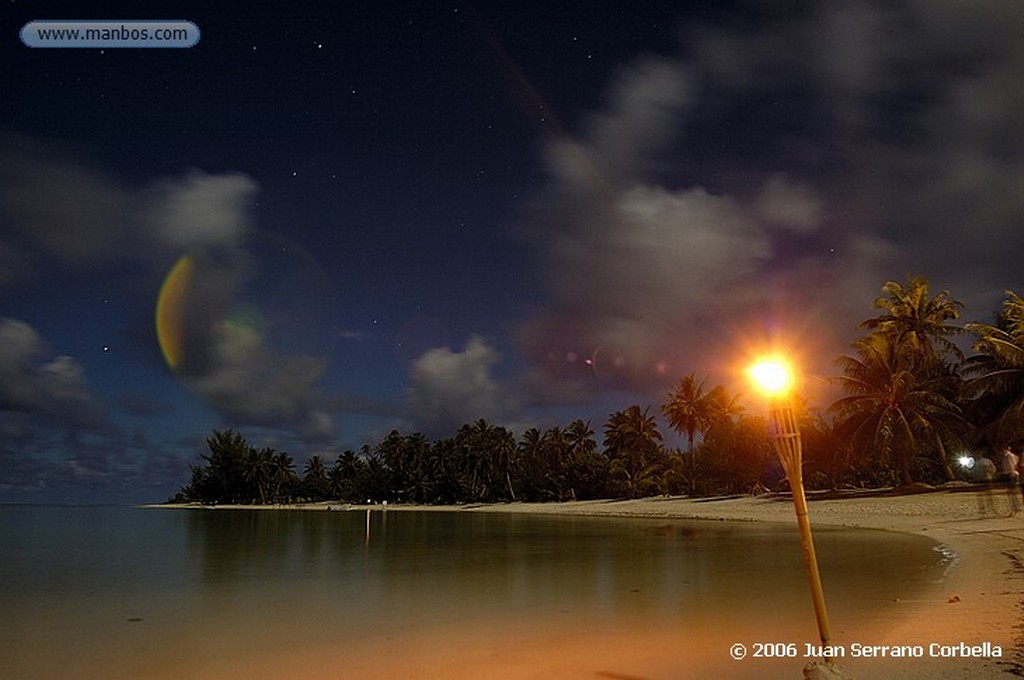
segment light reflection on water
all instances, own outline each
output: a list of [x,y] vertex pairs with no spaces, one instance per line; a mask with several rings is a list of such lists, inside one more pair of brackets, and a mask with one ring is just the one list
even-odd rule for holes
[[[737,640],[762,638],[768,620],[774,635],[812,641],[817,637],[795,527],[744,523],[537,516],[459,512],[327,512],[5,507],[0,508],[0,595],[6,612],[0,623],[0,658],[10,659],[11,677],[56,678],[73,663],[79,677],[132,677],[148,664],[195,664],[260,648],[328,643],[342,647],[377,638],[395,639],[411,631],[441,627],[479,631],[491,625],[610,631],[626,626],[694,631],[727,630]],[[815,538],[835,633],[854,622],[891,613],[896,599],[908,599],[942,574],[942,558],[928,539],[881,532],[815,528]]]

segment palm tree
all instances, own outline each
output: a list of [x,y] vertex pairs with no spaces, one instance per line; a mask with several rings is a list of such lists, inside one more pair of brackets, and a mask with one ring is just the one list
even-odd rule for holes
[[656,463],[647,464],[639,467],[631,467],[627,459],[623,458],[615,458],[610,462],[608,472],[610,479],[614,482],[622,495],[628,498],[636,498],[653,495],[660,493],[662,481],[660,475],[663,466]]
[[494,463],[491,453],[492,438],[491,427],[484,418],[480,418],[472,424],[463,425],[456,434],[455,442],[462,456],[461,462],[463,470],[469,481],[469,490],[473,500],[485,501],[490,499],[493,491]]
[[687,437],[687,455],[690,461],[689,484],[691,494],[695,494],[698,471],[698,453],[694,446],[695,434],[700,433],[703,437],[711,427],[740,413],[743,409],[738,403],[738,396],[731,396],[722,385],[715,386],[710,392],[704,392],[704,381],[698,381],[693,373],[681,378],[678,385],[667,396],[661,410],[672,428]]
[[545,499],[545,483],[547,479],[547,462],[544,456],[544,436],[538,428],[533,427],[524,431],[516,445],[517,451],[518,465],[516,470],[520,489],[526,496],[528,500],[537,501]]
[[567,480],[570,498],[593,498],[601,496],[605,492],[607,472],[607,459],[598,453],[598,445],[595,434],[588,421],[576,418],[565,429],[565,436],[569,449],[569,468],[567,472]]
[[723,385],[716,385],[707,395],[706,399],[710,404],[710,420],[709,427],[713,426],[724,421],[732,420],[734,416],[741,416],[744,411],[744,407],[739,403],[740,397],[739,393],[734,395],[729,393]]
[[903,484],[914,482],[911,464],[913,457],[926,443],[934,443],[942,460],[946,463],[944,473],[949,474],[942,437],[951,436],[963,423],[959,407],[935,389],[938,377],[922,378],[902,356],[899,348],[890,336],[872,333],[854,344],[857,356],[840,356],[836,362],[843,374],[835,379],[849,395],[831,404],[829,409],[840,417],[839,430],[858,444],[869,447],[879,456],[882,463],[894,465]]
[[375,445],[375,451],[382,461],[391,471],[396,490],[400,495],[404,490],[407,472],[406,468],[405,443],[404,438],[398,430],[392,429],[383,439]]
[[279,452],[272,456],[271,472],[270,477],[273,490],[272,497],[275,502],[289,501],[292,496],[292,490],[297,479],[294,469],[294,463],[290,455],[285,452]]
[[272,470],[274,450],[265,446],[257,451],[254,447],[250,447],[246,456],[244,478],[257,491],[261,505],[267,503]]
[[504,478],[511,501],[516,502],[516,496],[512,482],[512,473],[516,466],[516,443],[513,433],[506,428],[500,426],[491,429],[490,442],[493,466],[497,475]]
[[565,432],[561,427],[555,426],[546,430],[543,436],[541,450],[544,462],[546,489],[552,492],[558,501],[565,500],[570,451],[571,446]]
[[355,452],[349,449],[338,455],[328,475],[332,495],[340,499],[351,501],[359,500],[366,495],[360,492],[359,484],[363,474],[363,469],[365,462],[357,456]]
[[304,467],[302,482],[302,486],[303,492],[308,499],[316,501],[325,500],[330,490],[330,484],[326,465],[322,456],[318,455],[313,455],[307,461]]
[[247,442],[240,434],[229,429],[224,431],[214,431],[206,440],[210,453],[201,455],[208,469],[206,477],[207,487],[204,500],[215,502],[244,502],[252,500],[251,496],[247,499],[244,484],[246,462],[251,448]]
[[691,373],[681,379],[678,385],[666,396],[666,400],[661,409],[671,427],[678,432],[687,435],[688,451],[692,452],[696,433],[704,431],[706,427],[710,426],[712,414],[711,404],[704,391],[703,382],[697,382],[695,374]]
[[404,438],[403,456],[408,496],[412,501],[422,503],[430,501],[436,476],[436,459],[430,455],[431,449],[430,443],[422,433],[418,432]]
[[912,366],[930,372],[949,357],[958,362],[963,360],[963,352],[950,338],[963,333],[964,328],[951,323],[959,318],[963,304],[944,290],[930,297],[930,286],[928,280],[920,276],[908,277],[906,285],[890,280],[883,285],[882,290],[885,296],[875,299],[874,306],[884,312],[880,315],[862,322],[861,327],[886,335],[900,349],[900,356],[910,361]]
[[965,383],[965,394],[976,399],[974,407],[993,447],[998,447],[1024,436],[1024,299],[1008,289],[998,324],[968,323],[965,328],[977,337],[973,349],[979,353],[965,361],[967,374],[974,376]]
[[[956,400],[962,391],[962,381],[958,368],[964,357],[962,350],[951,339],[963,333],[965,329],[953,323],[959,318],[963,305],[946,290],[931,296],[929,281],[921,276],[907,277],[906,285],[891,280],[882,286],[885,296],[877,298],[873,305],[884,313],[862,322],[860,326],[871,330],[871,334],[884,336],[895,351],[893,355],[900,369],[906,369],[922,384],[927,383],[929,389],[951,402]],[[936,445],[936,453],[946,480],[955,478],[945,450],[944,438],[959,437],[964,428],[962,420],[955,428],[943,428],[930,433]]]
[[430,455],[432,460],[431,468],[435,471],[435,480],[434,484],[436,496],[439,501],[451,504],[467,500],[466,484],[462,468],[460,449],[454,438],[445,438],[432,442]]
[[663,462],[662,436],[648,408],[641,410],[638,405],[632,405],[622,411],[612,413],[606,423],[604,444],[610,460],[609,471],[630,498],[658,491],[658,476]]

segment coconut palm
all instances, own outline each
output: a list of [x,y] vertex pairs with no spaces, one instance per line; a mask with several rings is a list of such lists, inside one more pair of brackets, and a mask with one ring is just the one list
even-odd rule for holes
[[662,412],[673,429],[687,437],[687,456],[690,462],[689,479],[690,494],[695,493],[698,471],[698,450],[693,447],[696,434],[705,435],[712,426],[742,412],[742,408],[738,403],[738,396],[731,396],[722,385],[715,386],[710,392],[704,392],[704,383],[696,379],[695,375],[691,373],[681,379],[678,385],[666,396],[666,400],[662,407]]
[[1008,289],[998,324],[968,323],[965,328],[977,337],[974,348],[978,354],[967,359],[965,371],[972,376],[965,385],[965,394],[976,399],[974,409],[992,447],[1001,446],[1024,436],[1024,299]]
[[257,492],[260,504],[266,504],[268,499],[274,453],[273,449],[266,447],[257,450],[253,447],[250,447],[245,461],[244,478]]
[[951,339],[963,332],[963,328],[953,323],[959,318],[963,304],[951,296],[948,291],[941,291],[932,297],[928,280],[920,276],[908,277],[905,284],[893,281],[886,282],[881,289],[885,295],[876,299],[873,304],[883,314],[860,323],[861,327],[886,335],[900,351],[900,358],[909,361],[913,367],[930,371],[949,358],[957,362],[963,360],[963,352]]
[[285,452],[278,452],[272,456],[271,475],[272,498],[276,502],[286,502],[291,500],[293,490],[297,479],[294,468],[294,462],[290,455]]
[[359,500],[361,496],[366,497],[359,491],[359,482],[363,472],[364,461],[358,457],[356,453],[349,449],[338,455],[328,474],[331,495],[337,498],[350,501]]
[[934,388],[938,379],[922,377],[903,356],[890,336],[872,333],[854,344],[857,356],[840,356],[836,362],[843,374],[835,379],[848,394],[831,405],[829,410],[840,417],[837,427],[857,444],[874,451],[882,463],[893,466],[903,483],[908,485],[914,481],[911,463],[918,450],[934,443],[941,459],[945,461],[944,436],[948,437],[964,424],[959,407]]
[[699,432],[703,432],[710,425],[712,418],[712,404],[704,390],[703,382],[699,382],[693,373],[682,377],[678,385],[666,396],[666,400],[661,409],[671,427],[678,432],[687,436],[688,451],[693,451],[695,435]]
[[574,500],[580,497],[593,498],[602,495],[606,487],[607,469],[607,459],[598,453],[598,444],[589,422],[576,418],[564,429],[566,441],[569,447],[569,460],[566,475],[569,497]]
[[303,494],[309,499],[315,501],[325,500],[330,492],[330,485],[327,468],[322,455],[313,455],[307,461],[304,467],[303,476],[301,483]]
[[435,458],[431,456],[431,448],[430,443],[422,433],[417,432],[404,438],[403,456],[407,487],[406,491],[410,500],[421,503],[432,501],[433,481],[436,476]]
[[662,436],[648,408],[641,410],[638,405],[632,405],[622,411],[612,413],[604,426],[605,437],[604,444],[609,460],[609,475],[615,479],[627,496],[632,497],[654,493],[660,490],[660,472],[665,458],[662,446]]
[[544,456],[544,436],[539,428],[533,427],[524,431],[516,445],[518,464],[516,468],[518,485],[521,491],[528,500],[538,501],[546,498],[547,461]]
[[570,460],[571,445],[566,432],[559,425],[546,430],[543,436],[541,449],[544,460],[545,480],[545,487],[559,502],[565,499],[568,482],[568,472]]
[[491,461],[488,452],[488,439],[490,426],[485,419],[481,418],[471,424],[463,425],[456,434],[455,441],[461,455],[461,467],[469,481],[469,490],[472,500],[489,500],[488,496],[491,486]]

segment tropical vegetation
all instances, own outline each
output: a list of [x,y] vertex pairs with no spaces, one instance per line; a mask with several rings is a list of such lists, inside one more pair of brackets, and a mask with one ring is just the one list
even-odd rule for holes
[[[766,417],[743,412],[737,394],[720,384],[705,389],[705,381],[692,372],[670,386],[661,405],[629,405],[596,425],[581,419],[545,428],[531,427],[519,434],[482,418],[462,426],[450,437],[431,440],[422,434],[391,431],[378,442],[332,456],[311,455],[298,473],[291,455],[268,447],[256,448],[234,430],[214,431],[206,440],[208,450],[191,469],[191,479],[171,500],[181,502],[270,504],[302,501],[387,502],[441,504],[629,498],[666,494],[706,495],[747,493],[786,488],[786,479],[771,447]],[[903,282],[887,281],[874,305],[879,314],[859,324],[864,334],[853,342],[850,353],[836,358],[837,375],[831,381],[843,394],[824,410],[812,408],[798,398],[793,401],[804,444],[804,481],[811,488],[875,487],[949,482],[960,474],[954,458],[965,450],[991,456],[1003,446],[1024,444],[1024,298],[1009,290],[994,323],[959,323],[963,305],[947,291],[932,293],[927,279],[912,276]],[[669,446],[659,423],[657,416],[685,442],[685,448]]]

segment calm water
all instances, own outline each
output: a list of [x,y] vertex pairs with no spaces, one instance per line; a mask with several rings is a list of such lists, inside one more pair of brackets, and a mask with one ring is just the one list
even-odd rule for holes
[[[184,677],[199,677],[199,669],[235,656],[328,646],[344,657],[385,639],[400,656],[405,642],[423,631],[550,630],[552,635],[580,631],[598,634],[622,629],[678,632],[679,638],[762,640],[769,624],[773,639],[816,640],[816,632],[795,527],[741,523],[553,517],[459,512],[407,512],[193,511],[107,507],[42,507],[0,506],[0,678],[149,677],[148,669],[180,667]],[[941,556],[928,539],[886,533],[818,528],[815,536],[835,634],[847,626],[894,615],[894,599],[909,599],[941,576]]]

